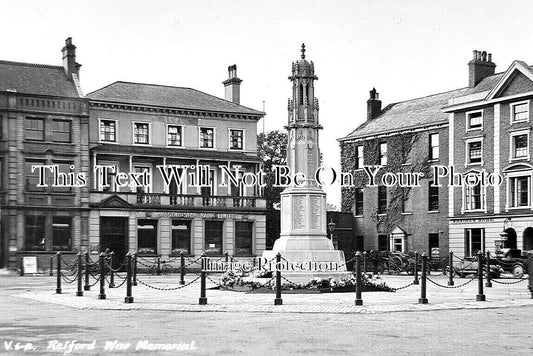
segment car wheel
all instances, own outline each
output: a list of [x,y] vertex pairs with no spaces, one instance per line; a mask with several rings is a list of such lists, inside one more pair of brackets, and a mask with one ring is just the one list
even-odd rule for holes
[[517,264],[512,267],[512,273],[515,278],[522,278],[524,274],[524,269],[523,265],[519,264]]

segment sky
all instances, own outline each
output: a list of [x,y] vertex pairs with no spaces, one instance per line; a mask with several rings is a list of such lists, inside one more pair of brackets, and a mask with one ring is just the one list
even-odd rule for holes
[[[516,58],[533,65],[533,22],[529,20],[533,5],[532,1],[409,1],[405,0],[373,1],[290,1],[286,0],[202,1],[163,0],[145,1],[132,0],[122,1],[54,1],[0,0],[0,31],[3,35],[0,50],[0,59],[25,62],[61,65],[61,50],[67,37],[72,37],[77,49],[77,61],[82,64],[80,75],[82,89],[86,94],[118,80],[190,87],[224,98],[224,89],[222,83],[228,77],[227,66],[237,64],[241,80],[241,104],[259,110],[265,105],[266,118],[258,123],[258,131],[282,130],[287,121],[287,100],[291,94],[291,83],[287,78],[291,72],[291,63],[299,59],[301,42],[306,44],[307,59],[315,62],[315,72],[319,79],[315,84],[315,93],[320,105],[319,119],[324,128],[320,137],[320,145],[326,165],[340,171],[340,151],[337,139],[347,135],[366,120],[366,101],[373,86],[379,92],[383,105],[464,87],[468,81],[467,62],[472,58],[472,50],[484,50],[493,54],[497,72],[503,72]],[[340,207],[340,186],[334,185],[326,188],[328,202]]]

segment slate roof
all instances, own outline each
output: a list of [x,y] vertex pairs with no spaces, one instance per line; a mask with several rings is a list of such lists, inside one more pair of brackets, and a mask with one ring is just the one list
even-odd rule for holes
[[264,113],[211,95],[191,88],[169,86],[118,81],[107,86],[90,93],[86,95],[89,99],[102,101],[115,102],[127,104],[136,104],[196,110],[243,114],[258,115],[262,116]]
[[145,146],[129,146],[110,144],[101,144],[92,148],[92,152],[97,152],[103,154],[120,154],[147,155],[161,157],[165,156],[174,158],[195,159],[211,159],[215,160],[218,159],[245,162],[260,163],[261,161],[256,154],[247,154],[243,152],[232,152],[216,150],[202,150],[169,148]]
[[79,97],[74,81],[68,80],[63,67],[57,66],[5,61],[0,61],[0,91],[16,90],[16,92],[20,93],[42,95],[72,97]]

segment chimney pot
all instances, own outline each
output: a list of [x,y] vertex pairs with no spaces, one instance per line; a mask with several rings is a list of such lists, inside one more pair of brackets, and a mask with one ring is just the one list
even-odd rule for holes
[[381,107],[382,103],[379,99],[379,92],[378,94],[375,88],[373,88],[370,92],[370,97],[367,101],[367,120],[369,121],[375,118],[379,115],[381,111]]
[[72,42],[72,38],[68,37],[65,41],[65,45],[62,50],[63,60],[63,65],[66,75],[69,80],[72,79],[72,74],[79,76],[79,68],[82,66],[76,62],[76,46]]
[[473,60],[468,63],[469,69],[469,87],[474,88],[480,81],[489,76],[494,75],[496,66],[492,61],[492,55],[485,51],[473,50]]
[[235,64],[228,67],[228,74],[229,78],[223,82],[225,89],[225,99],[233,102],[240,105],[240,85],[242,80],[237,77],[237,68],[236,64]]

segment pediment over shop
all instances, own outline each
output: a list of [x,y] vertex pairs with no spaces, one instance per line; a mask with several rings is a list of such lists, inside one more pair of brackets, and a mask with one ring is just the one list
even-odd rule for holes
[[128,202],[116,195],[114,195],[108,198],[107,198],[98,204],[98,207],[105,208],[122,208],[131,207],[132,205],[128,203]]

